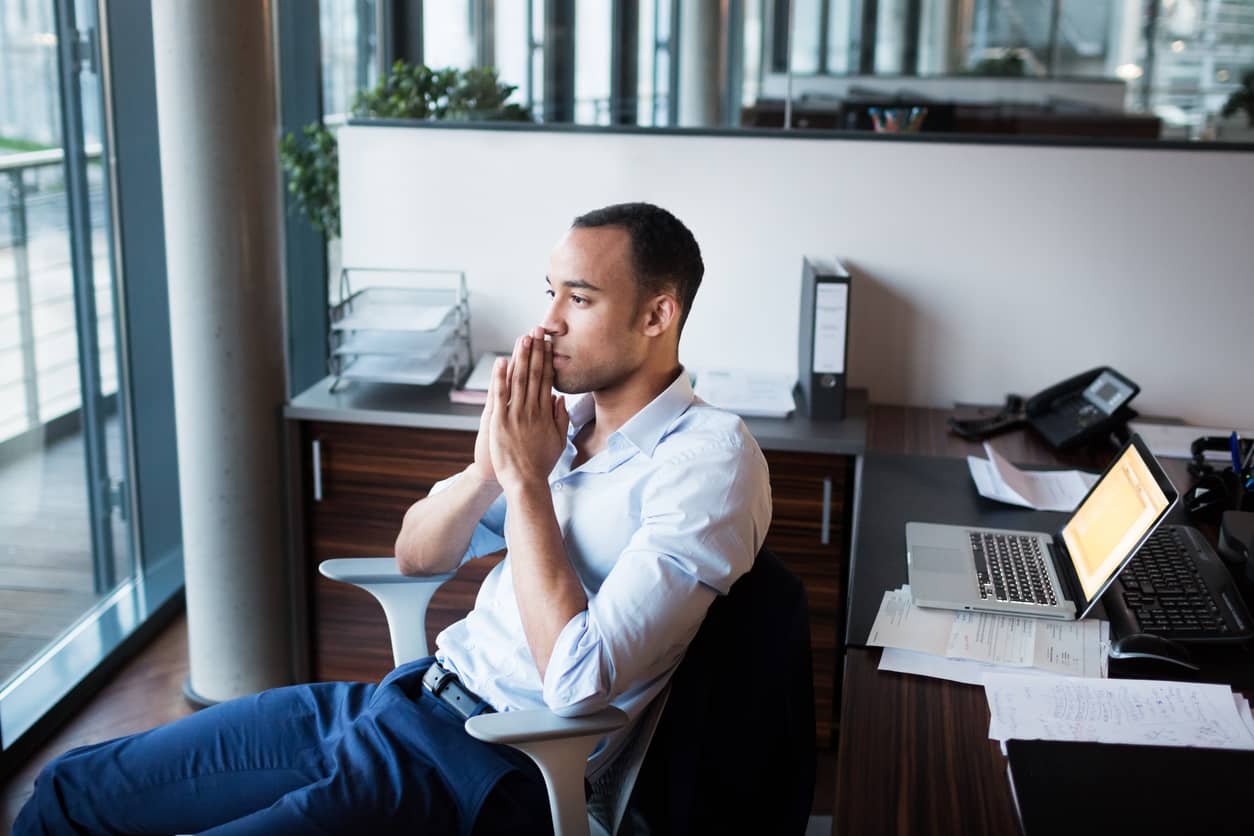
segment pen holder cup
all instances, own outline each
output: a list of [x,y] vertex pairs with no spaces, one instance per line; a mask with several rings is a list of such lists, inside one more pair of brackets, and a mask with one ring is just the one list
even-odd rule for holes
[[868,108],[868,113],[871,118],[874,131],[878,133],[915,133],[919,131],[928,111],[927,107],[916,106],[914,107],[892,107],[888,108],[874,107]]

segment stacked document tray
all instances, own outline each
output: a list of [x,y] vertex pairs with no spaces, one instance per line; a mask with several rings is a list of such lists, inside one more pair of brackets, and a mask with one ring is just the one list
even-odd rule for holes
[[[372,280],[402,280],[390,271],[347,271],[341,282],[342,300],[331,308],[331,373],[336,378],[333,388],[343,380],[428,385],[447,379],[459,381],[470,361],[469,316],[464,275],[458,273],[453,287],[419,287],[377,286],[351,291],[348,273],[357,281]],[[416,271],[405,271],[410,279],[415,275],[424,280],[431,279]]]

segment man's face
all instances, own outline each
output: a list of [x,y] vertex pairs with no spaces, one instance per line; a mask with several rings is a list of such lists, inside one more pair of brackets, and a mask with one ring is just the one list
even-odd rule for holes
[[612,388],[629,378],[644,361],[646,339],[636,326],[640,306],[630,250],[630,236],[622,227],[572,228],[551,252],[546,291],[552,300],[542,324],[553,342],[554,387],[561,392],[573,394]]

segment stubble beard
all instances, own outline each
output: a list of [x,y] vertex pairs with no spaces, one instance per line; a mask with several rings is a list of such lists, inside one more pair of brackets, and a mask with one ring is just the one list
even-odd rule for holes
[[602,367],[583,372],[573,369],[554,370],[554,389],[567,395],[576,395],[613,388],[625,381],[632,372],[616,367]]

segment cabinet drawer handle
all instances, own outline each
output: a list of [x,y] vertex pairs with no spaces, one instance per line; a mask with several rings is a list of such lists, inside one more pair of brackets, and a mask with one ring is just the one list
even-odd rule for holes
[[828,545],[830,541],[831,507],[832,489],[832,481],[830,477],[823,478],[823,498],[820,539],[822,545]]
[[311,444],[311,455],[313,486],[313,500],[320,503],[323,499],[322,470],[321,465],[321,449],[320,440],[313,440]]

